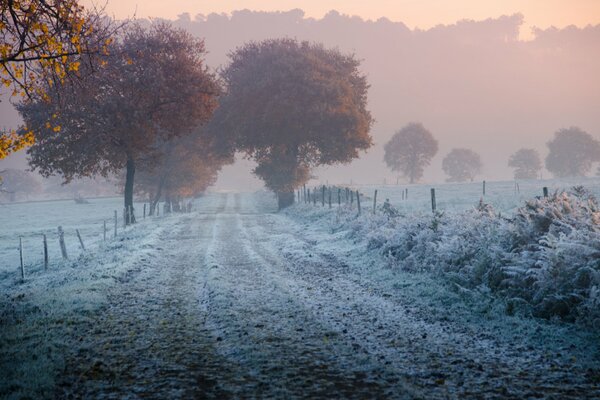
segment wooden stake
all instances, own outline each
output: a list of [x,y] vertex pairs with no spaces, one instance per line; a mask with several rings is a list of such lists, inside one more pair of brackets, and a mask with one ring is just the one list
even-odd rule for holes
[[24,267],[23,250],[22,237],[19,237],[19,250],[20,260],[20,264],[21,278],[23,282],[24,280]]
[[114,238],[118,237],[117,236],[117,231],[118,219],[117,210],[114,210]]
[[341,190],[342,189],[338,188],[338,206],[341,206]]
[[332,197],[331,188],[329,188],[328,194],[328,198],[329,208],[332,208]]
[[80,243],[82,250],[84,251],[86,250],[83,242],[82,238],[78,229],[76,229],[76,233]]
[[63,259],[66,260],[68,259],[67,251],[64,239],[64,232],[61,226],[58,227],[59,240],[59,244],[60,246]]
[[358,211],[358,215],[362,214],[361,213],[360,196],[358,189],[356,192],[357,203]]
[[374,215],[376,213],[376,209],[377,197],[378,190],[375,190],[374,194],[373,207],[373,211]]
[[46,234],[43,234],[43,245],[44,263],[44,269],[47,270],[49,262],[48,258],[48,254],[47,239]]
[[107,232],[106,224],[106,220],[103,220],[103,240],[105,243],[106,239],[106,230]]
[[324,208],[325,204],[325,193],[326,189],[324,184],[322,187],[322,205]]
[[435,189],[433,188],[431,188],[431,200],[432,212],[436,213],[435,212],[436,210],[436,200]]
[[483,184],[483,196],[487,195],[486,194],[486,182],[484,179]]
[[143,208],[143,219],[147,218],[146,217],[146,203],[144,203]]

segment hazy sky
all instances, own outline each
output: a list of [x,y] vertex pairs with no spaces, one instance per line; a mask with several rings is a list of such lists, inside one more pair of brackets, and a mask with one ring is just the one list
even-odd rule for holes
[[[357,15],[367,19],[377,19],[381,17],[405,23],[408,27],[426,29],[439,24],[450,24],[462,19],[472,19],[479,20],[502,15],[509,15],[521,12],[525,17],[525,28],[521,33],[522,38],[530,38],[530,27],[546,28],[550,26],[563,27],[573,24],[582,27],[587,25],[600,23],[600,0],[369,0],[307,0],[301,1],[283,0],[108,0],[107,12],[119,18],[135,15],[139,17],[161,17],[174,20],[181,13],[187,12],[194,16],[198,14],[220,13],[243,9],[262,11],[285,11],[296,8],[304,10],[307,16],[320,18],[333,8],[343,14]],[[82,4],[104,4],[99,0],[84,0]]]

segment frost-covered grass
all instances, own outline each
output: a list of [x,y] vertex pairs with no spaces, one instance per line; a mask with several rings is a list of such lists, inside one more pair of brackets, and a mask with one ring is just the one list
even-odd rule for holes
[[67,341],[76,334],[82,319],[91,318],[100,307],[106,304],[108,289],[128,276],[152,257],[154,252],[161,250],[161,238],[165,231],[169,233],[178,229],[178,223],[188,214],[181,214],[153,220],[147,220],[121,231],[116,239],[112,238],[67,261],[54,262],[48,271],[38,270],[33,273],[23,282],[11,275],[3,280],[0,298],[0,392],[0,398],[55,398],[56,379],[64,365],[64,354],[72,344]]
[[[112,238],[114,229],[114,210],[118,211],[118,233],[123,229],[123,198],[99,198],[89,200],[89,204],[78,204],[71,200],[64,200],[7,204],[0,204],[0,287],[20,274],[19,247],[19,236],[23,239],[25,270],[27,275],[35,274],[43,269],[43,243],[42,234],[46,234],[47,238],[50,264],[54,266],[60,263],[62,258],[59,245],[57,228],[61,225],[65,233],[65,241],[69,257],[75,259],[83,253],[76,235],[75,229],[79,229],[87,249],[96,249],[103,240],[103,220],[107,222],[107,238]],[[141,218],[143,204],[136,204],[136,215]]]
[[[581,178],[574,178],[539,180],[518,180],[519,192],[515,191],[515,181],[504,181],[486,182],[486,195],[483,196],[483,186],[482,181],[463,183],[422,184],[408,185],[364,185],[352,186],[366,196],[372,198],[375,189],[378,189],[378,204],[389,198],[392,205],[404,213],[431,212],[430,188],[436,188],[437,210],[452,212],[466,211],[470,209],[483,197],[486,203],[492,205],[496,211],[506,215],[514,213],[526,201],[542,194],[543,187],[548,187],[550,193],[571,187],[581,185],[585,187],[596,196],[600,198],[600,178],[596,177],[590,178],[583,177]],[[408,189],[408,199],[402,200],[402,193],[403,189]]]
[[368,250],[376,253],[392,267],[411,272],[426,272],[440,275],[459,291],[488,291],[502,302],[508,314],[523,314],[550,319],[557,318],[600,327],[600,210],[597,199],[589,192],[580,187],[569,190],[556,192],[548,198],[535,198],[523,203],[507,217],[490,205],[483,202],[469,210],[457,212],[407,212],[388,203],[379,207],[374,216],[370,207],[363,207],[362,216],[357,216],[356,210],[344,205],[334,211],[304,206],[298,207],[310,218],[330,224],[333,231],[346,231],[348,235],[365,244]]

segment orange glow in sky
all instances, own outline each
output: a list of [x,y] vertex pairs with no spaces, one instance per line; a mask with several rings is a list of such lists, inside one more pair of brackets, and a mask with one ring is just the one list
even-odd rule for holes
[[[600,24],[600,0],[369,0],[308,0],[302,1],[279,0],[108,0],[107,13],[121,19],[133,15],[140,18],[157,17],[176,19],[178,15],[187,12],[193,17],[198,14],[223,13],[230,13],[235,10],[245,9],[267,11],[286,11],[296,8],[303,9],[308,17],[320,18],[333,8],[343,14],[357,15],[365,19],[375,20],[381,17],[405,23],[408,27],[426,29],[439,24],[451,24],[462,19],[470,19],[479,20],[517,13],[522,13],[525,18],[525,28],[521,33],[522,38],[530,37],[530,28],[534,26],[544,28],[555,26],[560,28],[570,25],[582,26]],[[104,4],[97,0],[82,0],[83,5]]]

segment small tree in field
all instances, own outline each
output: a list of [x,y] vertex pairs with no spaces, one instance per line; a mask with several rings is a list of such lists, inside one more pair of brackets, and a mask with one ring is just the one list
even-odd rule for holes
[[458,182],[473,181],[476,175],[480,173],[482,166],[481,158],[477,153],[469,149],[462,148],[458,148],[453,150],[443,159],[442,166],[443,170],[448,176],[447,182]]
[[550,151],[545,161],[546,169],[552,173],[555,177],[566,177],[585,176],[590,170],[594,161],[600,161],[600,143],[589,134],[576,127],[572,127],[567,129],[562,129],[556,132],[553,140],[547,143],[548,147]]
[[28,151],[30,165],[46,176],[57,173],[63,176],[67,182],[74,178],[98,175],[106,176],[125,170],[124,199],[127,223],[136,222],[132,213],[134,178],[137,163],[157,156],[155,145],[170,138],[189,133],[208,119],[216,106],[220,89],[214,77],[204,66],[204,43],[182,30],[174,29],[166,23],[156,23],[147,28],[133,26],[126,30],[123,36],[111,46],[106,65],[77,85],[68,83],[47,90],[52,100],[36,99],[18,107],[28,128],[36,133],[36,142]]
[[514,179],[533,179],[537,178],[542,167],[541,160],[539,154],[536,150],[523,148],[511,155],[508,162],[508,166],[515,169],[514,174]]
[[416,182],[423,176],[424,168],[430,164],[431,160],[438,151],[438,144],[432,134],[419,123],[411,123],[406,126],[394,134],[390,140],[385,144],[384,149],[385,153],[384,160],[388,166],[394,171],[401,172],[405,177],[409,178],[411,184]]
[[286,39],[247,43],[229,55],[230,61],[222,76],[226,85],[226,93],[211,125],[211,129],[222,134],[229,134],[235,147],[257,161],[258,165],[254,172],[264,181],[267,187],[277,193],[280,209],[294,202],[294,189],[309,180],[311,167],[349,162],[358,156],[358,152],[371,146],[370,128],[373,120],[366,108],[368,85],[365,76],[358,71],[359,63],[354,56],[342,54],[338,50],[326,49],[322,45]]
[[38,179],[31,173],[27,171],[12,169],[2,170],[2,180],[0,183],[0,192],[10,199],[10,201],[14,201],[18,195],[26,198],[31,195],[42,193],[42,186]]

